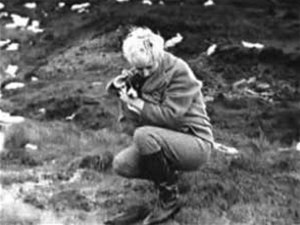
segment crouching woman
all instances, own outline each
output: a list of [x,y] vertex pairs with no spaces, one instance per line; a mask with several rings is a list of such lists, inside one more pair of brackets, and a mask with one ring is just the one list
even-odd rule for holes
[[[208,160],[212,146],[213,140],[212,127],[206,109],[201,90],[202,82],[197,79],[188,65],[185,61],[164,50],[164,41],[162,37],[154,33],[149,28],[133,28],[123,43],[123,54],[130,65],[143,82],[137,96],[130,96],[126,88],[121,88],[118,93],[123,106],[125,119],[129,120],[138,125],[133,134],[133,144],[115,156],[113,163],[113,167],[116,173],[124,177],[146,179],[153,181],[159,193],[158,197],[159,207],[155,207],[142,223],[146,225],[153,224],[166,220],[180,209],[177,185],[176,171],[191,171],[196,170]],[[114,80],[107,87],[108,92],[111,92]],[[123,74],[123,78],[127,76]]]

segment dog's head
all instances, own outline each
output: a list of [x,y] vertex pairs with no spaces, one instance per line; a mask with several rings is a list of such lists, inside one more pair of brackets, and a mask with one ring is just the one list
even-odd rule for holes
[[121,75],[118,76],[109,83],[106,88],[108,92],[119,97],[120,95],[120,91],[123,90],[132,98],[136,98],[140,96],[141,92],[141,88],[144,84],[145,78],[138,73],[134,70],[130,70],[132,71],[123,71]]

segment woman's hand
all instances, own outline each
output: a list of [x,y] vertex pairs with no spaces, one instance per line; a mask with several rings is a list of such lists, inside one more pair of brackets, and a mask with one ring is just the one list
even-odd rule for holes
[[120,94],[120,98],[123,102],[127,103],[128,109],[129,109],[139,114],[142,110],[144,106],[144,101],[142,99],[138,98],[133,98],[129,96],[128,95],[125,89],[121,89],[119,93]]

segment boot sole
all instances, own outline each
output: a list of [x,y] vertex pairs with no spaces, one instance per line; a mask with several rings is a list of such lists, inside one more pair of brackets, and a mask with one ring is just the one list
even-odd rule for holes
[[145,222],[145,221],[147,218],[143,221],[143,225],[152,225],[159,224],[163,222],[165,222],[173,217],[179,212],[182,207],[182,205],[183,204],[179,203],[174,210],[175,211],[173,211],[168,215],[164,218],[157,221],[149,222]]

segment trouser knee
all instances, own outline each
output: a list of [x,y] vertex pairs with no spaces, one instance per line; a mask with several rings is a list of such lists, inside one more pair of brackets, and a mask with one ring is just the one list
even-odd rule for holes
[[126,162],[123,158],[121,154],[119,154],[114,157],[112,165],[113,167],[114,172],[121,176],[126,177],[131,177],[131,172],[128,167],[128,165],[127,167],[128,162]]
[[154,131],[151,127],[145,126],[143,127],[141,127],[135,130],[134,134],[133,139],[138,148],[141,155],[146,155],[154,153],[160,151],[161,147],[158,141],[158,138]]

